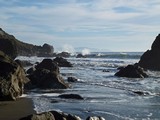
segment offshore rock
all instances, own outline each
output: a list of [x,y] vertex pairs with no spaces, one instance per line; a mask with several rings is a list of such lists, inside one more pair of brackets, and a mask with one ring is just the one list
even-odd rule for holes
[[78,58],[86,58],[86,56],[81,54],[79,54],[75,57]]
[[148,50],[142,55],[140,60],[138,64],[145,69],[160,71],[160,53],[159,55],[160,51],[160,33],[156,38],[151,47],[151,50]]
[[60,57],[66,57],[64,58],[69,57],[72,55],[70,53],[66,52],[62,52],[60,53],[59,53],[55,56]]
[[77,82],[79,80],[77,78],[73,77],[68,77],[67,80],[69,82]]
[[23,87],[26,82],[28,82],[28,79],[27,79],[23,68],[18,64],[2,52],[0,52],[0,99],[3,100],[15,100],[20,96],[22,95],[23,91]]
[[57,63],[59,67],[73,67],[72,64],[65,59],[61,57],[56,57],[53,61]]
[[149,76],[144,72],[143,68],[142,68],[136,64],[134,65],[129,65],[126,67],[120,69],[115,75],[116,76],[121,77],[136,78],[145,78]]
[[81,95],[75,94],[61,94],[63,95],[59,95],[58,97],[68,99],[72,99],[83,100],[83,97],[79,96]]
[[34,71],[29,74],[28,77],[30,79],[30,83],[29,83],[25,86],[27,90],[28,89],[38,88],[43,89],[65,89],[69,87],[69,85],[68,84],[64,82],[63,78],[60,76],[59,72],[59,68],[57,64],[55,63],[50,59],[44,59],[43,61],[36,66]]
[[14,59],[15,58],[18,56],[44,56],[44,57],[48,56],[52,56],[54,51],[54,50],[53,46],[46,44],[45,44],[42,46],[38,46],[22,42],[18,40],[12,35],[10,35],[4,31],[0,28],[0,50],[2,51],[9,56]]

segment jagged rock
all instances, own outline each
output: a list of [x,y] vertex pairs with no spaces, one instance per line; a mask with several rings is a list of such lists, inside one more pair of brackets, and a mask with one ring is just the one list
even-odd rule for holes
[[18,40],[12,35],[10,35],[4,31],[0,28],[0,50],[4,52],[4,53],[8,55],[12,58],[14,59],[15,58],[19,55],[20,56],[36,56],[34,55],[40,56],[38,55],[45,56],[52,56],[54,51],[54,50],[53,46],[47,45],[49,44],[45,44],[42,46],[38,46],[22,42]]
[[56,57],[53,61],[57,63],[59,67],[72,67],[72,64],[65,59],[61,57]]
[[73,77],[68,77],[67,80],[69,82],[77,82],[79,80],[77,78]]
[[126,67],[120,69],[115,75],[116,76],[121,77],[136,78],[145,78],[149,76],[144,72],[143,68],[142,68],[136,64],[134,65],[129,65]]
[[28,79],[27,79],[23,68],[18,64],[2,52],[0,52],[0,99],[3,100],[15,100],[20,96],[22,95],[23,91],[23,87],[26,82],[28,82]]
[[70,99],[74,99],[83,100],[83,97],[79,96],[81,95],[75,94],[63,94],[58,96],[61,98]]
[[159,55],[160,51],[160,33],[156,38],[151,47],[151,50],[148,50],[142,55],[140,60],[138,64],[140,64],[138,65],[146,69],[153,70],[158,70],[159,72],[160,68],[160,53]]
[[56,120],[51,112],[43,112],[45,113],[37,114],[29,115],[29,116],[19,119],[22,120]]
[[93,117],[89,117],[85,120],[105,120],[105,118],[98,116],[99,117],[95,116]]
[[[36,70],[32,72],[28,76],[29,80],[30,78],[30,84],[29,82],[26,86],[26,88],[33,88],[50,89],[65,89],[69,87],[69,85],[68,84],[64,82],[63,78],[60,76],[59,72],[59,68],[56,63],[55,63],[50,59],[45,59],[35,67]],[[31,85],[33,86],[30,86]]]

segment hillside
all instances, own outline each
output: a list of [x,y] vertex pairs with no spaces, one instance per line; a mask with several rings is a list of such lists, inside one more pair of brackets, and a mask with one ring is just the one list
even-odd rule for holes
[[12,35],[10,35],[4,31],[0,28],[0,50],[2,51],[11,57],[14,58],[18,56],[52,56],[54,51],[54,50],[53,46],[46,44],[46,43],[42,46],[38,46],[22,42],[18,40]]

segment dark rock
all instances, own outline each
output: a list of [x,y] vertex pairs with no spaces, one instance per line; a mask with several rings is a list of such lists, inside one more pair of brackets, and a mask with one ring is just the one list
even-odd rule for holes
[[121,71],[119,71],[114,75],[120,77],[137,78],[145,78],[149,76],[144,72],[143,68],[142,68],[136,64],[134,65],[129,65],[126,67],[119,70]]
[[50,111],[53,115],[55,119],[56,120],[81,120],[81,118],[75,115],[68,114],[61,112],[54,111]]
[[26,82],[28,82],[28,78],[27,80],[24,70],[21,66],[11,59],[6,55],[2,52],[0,52],[0,99],[3,100],[15,100],[20,96],[22,95],[23,91],[23,87]]
[[86,58],[86,56],[81,54],[79,54],[75,57],[78,58]]
[[38,55],[45,56],[52,56],[53,54],[54,49],[53,46],[47,45],[49,44],[45,44],[42,46],[38,46],[22,42],[18,40],[12,35],[10,35],[1,29],[0,30],[0,50],[2,51],[9,56],[14,59],[15,58],[19,55],[20,56],[33,56],[37,55],[38,57]]
[[70,53],[66,52],[62,52],[60,53],[59,53],[55,56],[60,57],[70,57]]
[[81,120],[81,118],[75,115],[68,114],[61,112],[53,111],[49,111],[51,112],[44,112],[40,114],[36,114],[30,115],[26,117],[19,119],[22,120]]
[[131,91],[134,93],[141,96],[149,95],[149,93],[145,91],[141,91],[137,90],[139,91]]
[[99,117],[95,116],[93,117],[89,117],[85,120],[105,120],[105,118],[98,116]]
[[74,99],[83,100],[83,97],[79,96],[81,95],[75,94],[63,94],[58,96],[61,98],[70,99]]
[[29,116],[19,119],[22,120],[56,120],[51,112],[43,112],[45,113],[37,114],[29,115]]
[[32,74],[36,69],[34,66],[32,67],[27,70],[27,74]]
[[72,67],[72,64],[65,59],[61,57],[56,57],[53,61],[57,63],[59,67]]
[[108,70],[104,70],[106,69],[102,70],[102,72],[111,72]]
[[69,82],[77,82],[79,80],[77,78],[73,77],[68,77],[67,80]]
[[34,68],[39,69],[46,69],[51,71],[52,72],[60,73],[59,72],[59,68],[57,64],[51,59],[45,59]]
[[26,60],[22,60],[24,61],[17,59],[14,61],[16,62],[21,66],[23,67],[32,66],[33,64]]
[[119,67],[116,69],[119,70],[126,68],[123,66]]
[[25,84],[27,90],[28,89],[38,88],[43,89],[65,89],[69,87],[69,85],[68,84],[64,82],[63,78],[60,76],[59,72],[59,68],[57,64],[50,59],[45,59],[34,68],[37,69],[32,72],[32,71],[31,69],[31,74],[28,75],[29,80],[30,78],[30,84],[29,82],[26,86]]
[[159,55],[160,49],[160,33],[156,38],[152,45],[151,50],[148,50],[142,55],[140,60],[138,64],[140,64],[138,65],[144,68],[144,69],[155,70],[159,71],[160,69],[160,53]]
[[31,83],[33,86],[33,88],[48,89],[65,89],[69,87],[69,85],[68,84],[64,82],[63,78],[56,72],[52,72],[46,69],[39,69],[35,71],[34,70],[33,74],[29,75],[28,78],[30,79]]

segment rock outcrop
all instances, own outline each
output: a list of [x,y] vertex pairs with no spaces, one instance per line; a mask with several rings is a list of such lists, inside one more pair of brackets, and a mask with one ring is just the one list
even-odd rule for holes
[[120,69],[115,75],[116,76],[121,77],[136,78],[145,78],[149,76],[144,72],[143,68],[142,68],[136,64],[134,65],[129,65],[125,67]]
[[140,64],[138,65],[146,69],[160,71],[160,33],[156,38],[151,47],[151,50],[148,50],[142,55],[140,60],[138,64]]
[[30,84],[29,82],[26,86],[27,89],[37,88],[44,89],[65,89],[69,87],[69,85],[68,84],[64,82],[63,78],[60,76],[59,72],[59,68],[57,64],[50,59],[44,59],[43,61],[36,66],[34,71],[29,74],[28,77],[30,80]]
[[46,44],[45,44],[42,46],[38,46],[22,42],[18,40],[12,35],[10,35],[4,31],[0,28],[0,50],[2,51],[9,56],[14,59],[15,58],[18,56],[44,56],[44,57],[48,56],[52,56],[54,51],[54,50],[53,46]]
[[[69,114],[62,112],[52,111],[48,111],[50,112],[42,112],[44,113],[30,115],[26,117],[19,119],[22,120],[82,120],[80,117],[75,115]],[[91,117],[92,116],[88,117],[87,116],[86,120],[105,120],[105,118],[99,116],[95,116]]]
[[61,112],[53,111],[49,111],[51,112],[45,112],[40,114],[36,114],[30,115],[26,117],[19,119],[22,120],[81,120],[81,118],[75,115],[68,114]]
[[0,52],[0,99],[3,100],[15,100],[20,96],[21,96],[23,92],[23,88],[24,84],[25,83],[29,80],[26,77],[24,70],[21,66],[14,61],[5,54],[2,52]]

